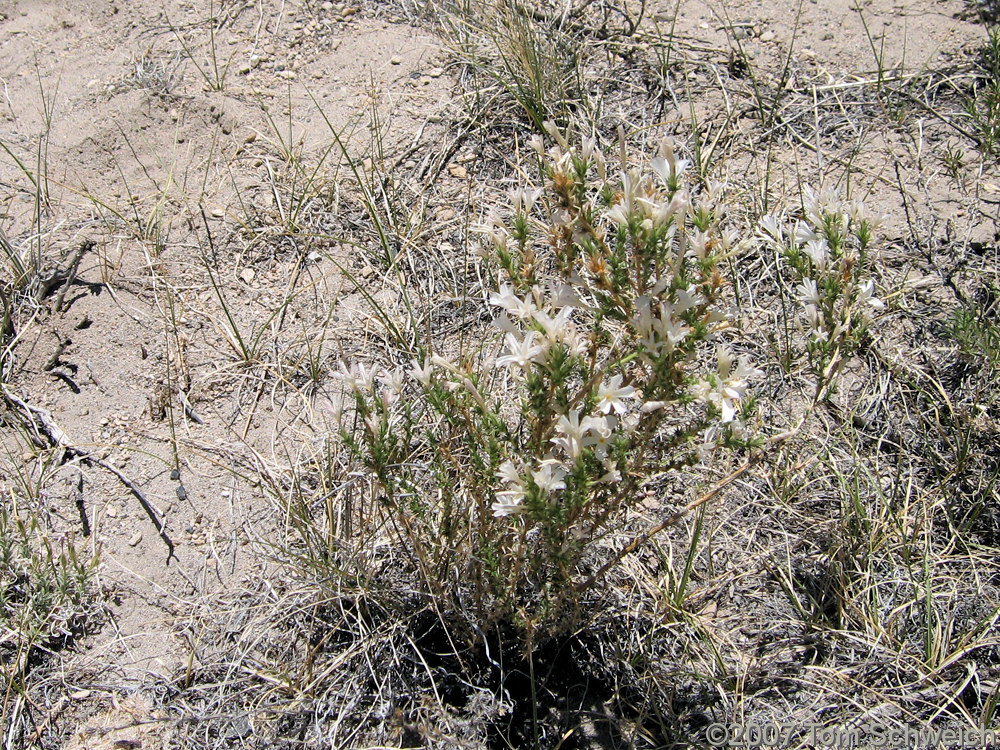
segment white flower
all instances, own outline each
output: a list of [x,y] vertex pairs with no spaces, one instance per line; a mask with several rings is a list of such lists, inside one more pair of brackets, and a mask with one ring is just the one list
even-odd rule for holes
[[597,483],[602,484],[612,484],[620,482],[622,478],[620,471],[614,467],[606,467],[607,471],[602,477],[597,480]]
[[[710,178],[706,182],[706,195],[702,198],[702,202],[710,206],[715,205],[723,196],[728,185],[727,183],[717,181]],[[719,206],[716,215],[719,216],[720,212],[725,213],[725,206]]]
[[818,308],[814,305],[806,305],[805,310],[805,315],[810,327],[810,333],[812,337],[818,341],[826,341],[828,337],[824,320]]
[[383,383],[387,388],[397,395],[401,393],[405,384],[403,368],[396,367],[391,371],[387,371],[378,377],[379,381]]
[[662,150],[666,151],[666,157],[657,157],[651,160],[650,166],[654,172],[658,175],[668,189],[673,189],[676,187],[678,178],[681,177],[691,164],[689,160],[683,159],[677,160],[669,144],[665,148],[661,145]]
[[621,421],[621,426],[625,435],[630,435],[634,434],[640,425],[641,417],[638,413],[631,413],[624,416]]
[[819,239],[819,235],[815,232],[811,226],[804,222],[798,221],[795,226],[793,234],[793,239],[796,247],[812,240]]
[[625,205],[622,202],[615,205],[608,211],[607,216],[610,220],[623,227],[628,225],[631,217],[630,207]]
[[644,414],[657,411],[669,405],[669,401],[658,400],[654,401],[645,401],[640,408],[640,412]]
[[644,215],[650,222],[650,228],[659,227],[666,223],[670,218],[688,206],[687,194],[679,191],[670,201],[658,200],[646,197],[638,197],[637,201]]
[[385,386],[382,391],[382,400],[388,407],[396,402],[402,393],[405,382],[403,368],[395,368],[394,370],[385,372],[377,378]]
[[557,125],[552,121],[543,121],[543,127],[549,135],[554,140],[565,150],[569,150],[570,146],[562,134],[559,130]]
[[379,415],[375,413],[369,413],[364,420],[366,425],[373,438],[378,438],[382,427],[382,421]]
[[492,226],[485,225],[476,230],[484,234],[488,234],[492,240],[497,251],[506,251],[510,235],[505,229]]
[[804,250],[811,260],[814,266],[819,269],[825,269],[828,262],[828,246],[826,240],[820,238],[818,239],[810,239],[805,244]]
[[635,388],[631,386],[621,386],[623,375],[615,374],[607,384],[603,383],[599,386],[597,403],[595,408],[598,413],[605,414],[611,413],[622,414],[627,409],[621,399],[626,398],[633,398],[635,394]]
[[433,370],[429,361],[423,368],[417,360],[413,360],[411,368],[408,373],[421,385],[426,388],[430,386]]
[[645,337],[651,333],[653,322],[650,305],[650,301],[648,297],[644,295],[639,297],[635,301],[635,306],[636,312],[630,322],[640,336]]
[[529,146],[535,151],[539,158],[545,158],[544,142],[542,136],[536,133],[528,141]]
[[513,462],[507,459],[498,469],[496,476],[507,485],[506,489],[494,493],[497,499],[492,505],[493,515],[498,518],[515,514],[523,510],[521,503],[525,496],[524,485],[518,469]]
[[762,374],[759,370],[753,368],[745,357],[741,358],[735,370],[733,370],[733,354],[726,348],[720,346],[717,351],[719,384],[715,392],[709,397],[722,411],[722,423],[732,422],[735,418],[736,404],[745,397],[748,385],[747,379]]
[[696,453],[699,460],[703,462],[709,459],[717,446],[718,432],[718,426],[712,425],[704,431],[701,438],[701,442],[696,446]]
[[773,214],[767,214],[760,219],[759,226],[761,232],[768,238],[780,244],[783,238],[783,232],[781,222],[778,217]]
[[551,442],[565,451],[574,462],[580,456],[584,447],[590,443],[586,438],[590,431],[604,429],[607,420],[588,416],[581,421],[579,410],[571,410],[568,415],[560,415],[555,427],[560,436],[552,438]]
[[355,363],[350,369],[342,361],[339,372],[335,373],[334,377],[342,382],[354,393],[371,393],[376,372],[374,369],[369,370],[362,363]]
[[490,296],[490,304],[495,306],[502,307],[504,310],[520,320],[525,320],[530,319],[537,309],[533,302],[527,297],[523,300],[515,295],[510,287],[506,283],[501,284],[500,291]]
[[865,282],[857,284],[858,303],[868,305],[875,309],[882,309],[886,306],[881,300],[874,296],[874,280],[869,280]]
[[514,324],[508,316],[506,312],[501,312],[494,320],[492,325],[505,333],[512,334],[518,337],[521,337],[521,328]]
[[843,221],[843,204],[835,190],[824,189],[817,193],[807,186],[804,191],[803,208],[807,218],[817,229],[823,229],[828,218],[834,218],[839,221]]
[[676,301],[672,309],[676,315],[681,315],[688,310],[694,307],[705,303],[706,299],[702,294],[698,293],[694,286],[690,285],[687,289],[677,289],[675,293]]
[[522,481],[518,467],[512,461],[506,460],[497,470],[496,475],[500,480],[508,484],[518,486],[522,485]]
[[634,204],[636,200],[636,193],[639,183],[639,174],[633,170],[622,173],[622,200],[609,210],[607,216],[616,223],[622,226],[627,226],[634,212]]
[[517,514],[523,512],[524,508],[521,504],[524,498],[524,493],[523,489],[514,489],[496,493],[497,500],[491,506],[494,517],[499,518]]
[[801,284],[796,289],[798,295],[798,299],[807,305],[813,305],[818,306],[820,303],[820,297],[817,286],[816,281],[812,279],[805,278]]
[[532,472],[532,478],[535,484],[545,495],[558,490],[565,489],[566,486],[563,480],[566,475],[566,471],[557,460],[551,459],[545,459],[540,464],[538,469]]
[[739,238],[739,234],[734,228],[724,229],[721,235],[721,241],[724,252],[727,252],[735,246]]
[[581,454],[583,446],[583,437],[584,429],[579,422],[579,410],[573,410],[567,415],[560,415],[556,425],[556,430],[560,433],[560,437],[552,437],[551,442],[562,449],[574,460]]
[[489,411],[489,408],[485,400],[478,389],[472,381],[467,377],[461,376],[461,382],[462,384],[470,394],[476,402],[477,404],[484,412]]
[[594,151],[594,161],[597,169],[599,181],[604,184],[607,180],[607,171],[605,158],[602,152],[599,149]]
[[338,424],[342,423],[344,407],[344,401],[342,397],[335,401],[331,401],[330,404],[331,415]]
[[570,354],[575,357],[583,357],[587,350],[587,343],[584,337],[580,335],[574,326],[569,326],[565,331],[562,338],[562,342],[567,348]]
[[687,337],[689,329],[671,316],[666,316],[655,322],[655,329],[658,335],[659,344],[665,348],[668,354],[672,352],[678,343],[679,344]]
[[497,358],[496,367],[514,366],[524,369],[529,369],[532,362],[544,351],[543,347],[533,343],[538,334],[534,331],[528,331],[521,341],[515,334],[507,333],[506,340],[508,354]]
[[541,311],[537,311],[533,314],[533,318],[543,329],[546,337],[550,343],[557,343],[564,340],[571,329],[570,318],[573,311],[573,307],[564,307],[560,311],[554,318]]
[[[549,304],[552,308],[577,308],[583,305],[582,301],[572,285],[561,282],[548,282],[543,293],[548,296]],[[533,291],[537,290],[539,297],[542,293],[542,290],[538,290],[537,287]],[[531,315],[535,312],[534,308],[531,312]]]
[[614,432],[614,427],[617,421],[614,417],[610,416],[604,419],[589,418],[591,428],[589,436],[584,439],[584,444],[590,446],[594,447],[595,454],[599,459],[604,460],[607,454]]
[[511,191],[510,196],[515,213],[520,213],[529,214],[532,210],[538,198],[543,192],[541,189],[529,189],[524,187]]
[[704,260],[707,255],[707,248],[710,237],[707,232],[699,231],[693,231],[688,237],[689,247],[694,256],[700,260]]
[[451,359],[438,355],[432,355],[431,362],[434,366],[448,371],[454,374],[461,374],[459,369],[455,363]]

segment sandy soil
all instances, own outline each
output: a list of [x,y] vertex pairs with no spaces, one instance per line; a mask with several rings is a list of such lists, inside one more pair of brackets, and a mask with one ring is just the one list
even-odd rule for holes
[[[67,694],[80,721],[92,717],[65,747],[118,747],[131,738],[150,748],[168,740],[149,728],[108,734],[107,726],[156,715],[143,701],[108,709],[108,698],[196,667],[199,647],[188,625],[200,609],[270,585],[279,568],[268,558],[269,544],[280,543],[287,522],[258,477],[269,474],[280,485],[303,455],[317,450],[329,430],[329,390],[309,381],[309,353],[318,351],[325,372],[357,354],[375,325],[345,270],[377,289],[383,281],[349,242],[295,235],[295,225],[326,220],[332,233],[348,237],[363,220],[334,130],[354,154],[370,154],[378,141],[404,181],[428,176],[462,113],[460,67],[410,8],[369,3],[262,0],[243,3],[190,0],[111,2],[0,2],[0,140],[36,177],[43,171],[50,187],[40,222],[32,226],[33,192],[23,169],[0,153],[0,226],[18,242],[35,236],[51,258],[65,258],[92,241],[61,311],[45,306],[20,324],[12,382],[24,400],[48,410],[71,442],[107,461],[142,490],[174,548],[172,556],[133,492],[108,470],[78,463],[57,468],[43,509],[55,529],[83,533],[82,507],[110,605],[106,625],[76,648]],[[815,100],[794,125],[802,142],[768,156],[747,150],[755,142],[745,101],[733,107],[705,69],[687,82],[692,95],[668,103],[663,119],[686,125],[692,115],[707,126],[729,120],[728,136],[717,143],[718,172],[760,204],[765,170],[774,193],[795,195],[798,181],[827,174],[848,158],[880,211],[891,214],[889,236],[902,237],[915,222],[974,241],[990,241],[997,228],[970,206],[980,193],[1000,197],[992,180],[959,188],[928,155],[955,135],[927,112],[921,142],[875,115],[856,125],[853,113],[878,106],[860,98],[861,83],[882,75],[897,80],[929,70],[957,69],[981,44],[985,31],[959,0],[867,0],[859,13],[847,2],[681,2],[673,32],[689,44],[686,54],[732,69],[743,55],[764,86],[780,81]],[[465,220],[451,208],[493,162],[472,143],[445,154],[431,187],[411,189],[420,200],[422,242],[439,249],[461,241]],[[284,364],[282,384],[252,354],[241,362],[226,310],[249,343]],[[28,464],[43,460],[37,450],[10,435],[5,444]],[[646,23],[671,24],[675,3],[651,4]],[[900,184],[916,209],[907,222]],[[208,33],[210,12],[221,20],[217,32]],[[801,90],[799,79],[828,83]]]

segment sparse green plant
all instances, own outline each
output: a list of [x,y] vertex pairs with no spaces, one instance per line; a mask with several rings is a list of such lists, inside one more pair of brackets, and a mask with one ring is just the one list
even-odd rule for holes
[[170,95],[180,81],[179,68],[181,57],[178,53],[169,57],[154,53],[153,48],[148,48],[142,55],[134,57],[131,63],[129,73],[122,82],[121,87],[138,87]]
[[968,361],[994,370],[1000,363],[1000,324],[998,324],[995,312],[970,302],[955,309],[952,314],[948,327],[948,332],[958,346],[961,355]]
[[[230,303],[226,295],[225,286],[212,268],[217,266],[217,259],[206,254],[202,259],[213,292],[222,310],[222,320],[216,320],[216,326],[224,340],[241,366],[250,367],[265,363],[265,348],[272,342],[276,322],[284,317],[284,312],[293,297],[287,295],[282,303],[276,307],[264,321],[245,330],[236,319]],[[203,220],[210,250],[213,255],[217,253],[207,219],[203,213]],[[272,335],[268,336],[269,330]]]
[[1000,155],[1000,26],[994,26],[989,29],[986,42],[980,53],[979,74],[975,79],[972,90],[964,102],[965,113],[971,125],[971,130],[976,138],[978,147],[984,157],[991,158]]
[[216,16],[214,0],[209,5],[209,15],[207,20],[208,36],[208,59],[200,62],[201,53],[196,44],[179,28],[171,24],[170,28],[185,54],[195,67],[206,88],[212,91],[223,91],[228,73],[236,54],[235,50],[224,62],[220,57],[220,44],[217,38],[217,33],[220,26],[220,19]]
[[33,727],[23,712],[30,672],[50,654],[64,646],[93,626],[99,615],[99,603],[95,581],[99,555],[87,556],[79,552],[71,535],[51,533],[45,530],[36,512],[20,507],[18,493],[12,490],[0,506],[0,647],[3,665],[0,669],[4,686],[3,700],[0,712],[0,729],[6,739],[22,737]]
[[862,201],[841,201],[835,192],[827,190],[816,192],[807,187],[804,191],[802,218],[788,224],[774,215],[766,215],[759,224],[764,241],[780,254],[795,286],[795,297],[803,307],[807,336],[806,351],[810,367],[817,383],[817,396],[829,393],[845,360],[851,357],[864,342],[872,312],[884,308],[884,303],[876,296],[874,281],[870,279],[872,242],[883,219],[870,213]]
[[966,165],[966,154],[961,148],[954,144],[948,144],[945,148],[944,153],[940,155],[940,163],[948,175],[956,182],[964,186],[965,182],[963,172]]
[[341,415],[341,439],[376,482],[398,544],[411,552],[425,592],[443,608],[470,613],[468,627],[480,631],[502,621],[516,625],[528,643],[580,617],[581,598],[593,579],[581,576],[580,564],[595,552],[595,542],[622,525],[654,477],[699,462],[719,446],[742,444],[751,437],[739,414],[754,368],[725,345],[723,260],[735,253],[736,234],[726,226],[719,185],[691,193],[685,187],[687,165],[665,141],[647,171],[624,163],[621,179],[609,178],[604,156],[591,138],[575,148],[548,122],[555,145],[545,151],[541,138],[534,139],[543,187],[515,190],[509,215],[485,227],[502,279],[489,302],[500,311],[495,324],[504,334],[504,353],[494,359],[487,350],[461,352],[453,358],[422,348],[410,366],[385,370],[358,362],[339,373],[351,396]]

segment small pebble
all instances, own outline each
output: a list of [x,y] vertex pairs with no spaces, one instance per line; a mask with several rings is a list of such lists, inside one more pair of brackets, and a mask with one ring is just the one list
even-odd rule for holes
[[401,58],[397,56],[393,56],[390,60],[391,65],[399,65],[403,62]]
[[141,542],[142,538],[142,532],[137,532],[129,539],[128,544],[131,547],[135,547]]
[[175,493],[178,499],[184,501],[187,497],[187,492],[183,484],[179,484],[176,489]]
[[174,481],[178,480],[180,475],[178,470],[179,469],[175,468],[171,470],[170,475],[170,479]]

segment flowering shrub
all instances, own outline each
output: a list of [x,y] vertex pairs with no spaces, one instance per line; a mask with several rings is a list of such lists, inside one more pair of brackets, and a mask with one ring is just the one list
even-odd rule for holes
[[720,263],[736,251],[736,234],[728,229],[719,185],[692,192],[685,188],[686,163],[665,142],[645,170],[629,166],[622,154],[623,172],[613,179],[594,139],[574,148],[551,126],[552,147],[535,140],[543,187],[514,190],[508,214],[483,228],[502,276],[490,299],[502,348],[450,358],[424,352],[408,367],[377,374],[358,364],[341,374],[354,396],[357,429],[343,428],[343,438],[377,481],[394,530],[413,553],[428,593],[471,615],[478,628],[506,617],[529,632],[573,613],[580,594],[580,572],[597,541],[622,523],[662,473],[701,461],[718,447],[746,441],[749,432],[741,417],[749,381],[757,372],[745,358],[737,358],[723,341],[730,326],[722,303],[726,283]]
[[765,241],[781,253],[791,271],[797,299],[803,307],[808,339],[806,347],[809,363],[818,383],[817,393],[833,384],[844,359],[852,355],[863,340],[873,311],[883,309],[884,303],[875,296],[874,280],[867,278],[871,245],[882,218],[872,216],[862,202],[843,202],[831,191],[816,193],[806,187],[802,218],[789,224],[771,214],[762,218],[760,229]]

